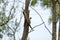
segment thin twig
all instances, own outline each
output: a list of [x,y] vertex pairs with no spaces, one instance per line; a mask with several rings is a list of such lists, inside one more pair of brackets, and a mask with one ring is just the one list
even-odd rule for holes
[[8,23],[7,25],[12,32],[14,32],[12,28],[10,27],[9,27]]
[[42,25],[43,23],[40,24],[35,26],[34,25],[33,29],[37,27]]
[[31,7],[39,16],[41,19],[44,25],[48,32],[52,35],[52,34],[48,28],[46,27],[45,23],[42,18],[40,14],[33,8]]
[[17,30],[17,29],[21,23],[23,15],[22,17],[22,12],[21,14],[20,21],[19,22],[17,27],[16,28],[16,32]]
[[[37,27],[42,25],[43,23],[40,24],[35,26],[34,25],[33,29]],[[29,34],[30,33],[35,30],[30,30]]]
[[[42,18],[40,14],[33,8],[30,6],[39,16],[43,22],[44,25],[48,32],[52,35],[52,34],[48,28],[46,27],[45,23]],[[21,1],[18,1],[23,4],[25,4]]]
[[9,19],[4,23],[0,25],[1,26],[2,26],[8,23],[10,19],[9,17],[10,17],[12,9],[14,8],[15,0],[13,4],[13,5],[9,13],[9,15],[7,19]]

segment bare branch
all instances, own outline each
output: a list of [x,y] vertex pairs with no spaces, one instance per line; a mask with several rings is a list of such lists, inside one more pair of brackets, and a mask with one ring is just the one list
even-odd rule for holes
[[12,28],[10,27],[9,27],[8,23],[7,25],[12,32],[14,32]]
[[17,27],[16,28],[16,32],[17,30],[17,29],[21,23],[23,15],[22,17],[22,12],[21,14],[20,21],[19,22]]
[[[43,22],[44,26],[51,35],[52,35],[52,34],[48,28],[46,27],[45,23],[42,18],[40,14],[33,8],[30,6],[39,16]],[[21,1],[19,1],[20,3],[24,4],[26,4]]]
[[[42,25],[43,23],[40,24],[35,26],[34,25],[33,29],[37,27]],[[29,34],[30,33],[35,30],[30,30]]]
[[43,23],[40,24],[35,26],[34,25],[33,29],[37,27],[42,25]]
[[52,35],[52,34],[48,28],[46,26],[44,21],[43,20],[41,16],[35,9],[31,7],[39,16],[41,19],[44,25],[44,26],[51,35]]

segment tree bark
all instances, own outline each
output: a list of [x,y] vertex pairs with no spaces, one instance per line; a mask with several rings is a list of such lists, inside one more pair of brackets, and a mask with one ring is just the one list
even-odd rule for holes
[[52,0],[52,40],[56,40],[56,0]]
[[[23,36],[22,35],[22,40],[27,40],[29,28],[29,26],[25,17],[24,27]],[[26,11],[26,14],[30,15],[28,13],[30,12]],[[28,18],[26,19],[29,19],[29,16],[27,16]]]
[[22,40],[27,40],[29,29],[30,20],[29,17],[29,9],[28,11],[30,0],[26,0],[25,3],[25,10],[23,11],[24,19],[24,29],[23,33]]

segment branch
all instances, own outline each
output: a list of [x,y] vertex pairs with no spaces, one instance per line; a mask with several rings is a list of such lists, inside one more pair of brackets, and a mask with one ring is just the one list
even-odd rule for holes
[[[48,32],[52,35],[52,34],[48,28],[46,27],[45,23],[42,18],[40,14],[33,8],[30,6],[39,16],[43,22],[44,25]],[[26,4],[21,1],[19,1],[20,3],[24,4]]]
[[11,12],[14,7],[15,0],[13,4],[13,5],[9,13],[9,15],[7,19],[9,19],[5,22],[6,23],[0,24],[0,26],[2,26],[8,23],[10,19]]
[[34,26],[33,29],[43,24],[42,22],[41,24]]
[[12,28],[10,27],[9,27],[8,23],[7,25],[12,32],[14,32]]
[[[42,25],[43,23],[40,24],[35,26],[34,25],[33,29],[37,27]],[[35,30],[30,30],[29,34],[30,33]]]
[[43,20],[41,16],[35,9],[31,7],[39,16],[41,19],[44,25],[44,26],[51,35],[52,35],[52,34],[48,28],[46,26],[44,21]]
[[18,25],[21,24],[22,18],[23,17],[21,12],[20,22],[19,20],[19,22],[17,27],[16,26],[16,30],[17,32],[17,28],[20,26]]
[[25,10],[24,9],[23,13],[26,21],[31,29],[33,30],[33,29],[30,24],[31,22],[29,17],[28,19],[28,13],[27,15]]

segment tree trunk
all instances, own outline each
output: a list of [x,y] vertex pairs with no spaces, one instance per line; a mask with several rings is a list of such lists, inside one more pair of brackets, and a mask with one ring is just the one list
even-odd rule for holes
[[[28,8],[29,6],[30,0],[26,0],[25,3],[25,10],[23,11],[24,19],[24,29],[23,33],[22,40],[27,40],[28,34],[30,21],[29,16],[29,12]],[[29,22],[29,23],[27,22],[28,20]]]
[[29,28],[26,22],[26,20],[24,24],[24,29],[23,33],[22,40],[27,40]]
[[59,27],[58,36],[58,40],[60,40],[60,18],[59,20]]
[[[58,40],[60,40],[60,17],[59,19],[59,27],[58,36]],[[59,15],[60,13],[60,2],[59,4]]]
[[56,0],[52,0],[52,40],[56,40]]

